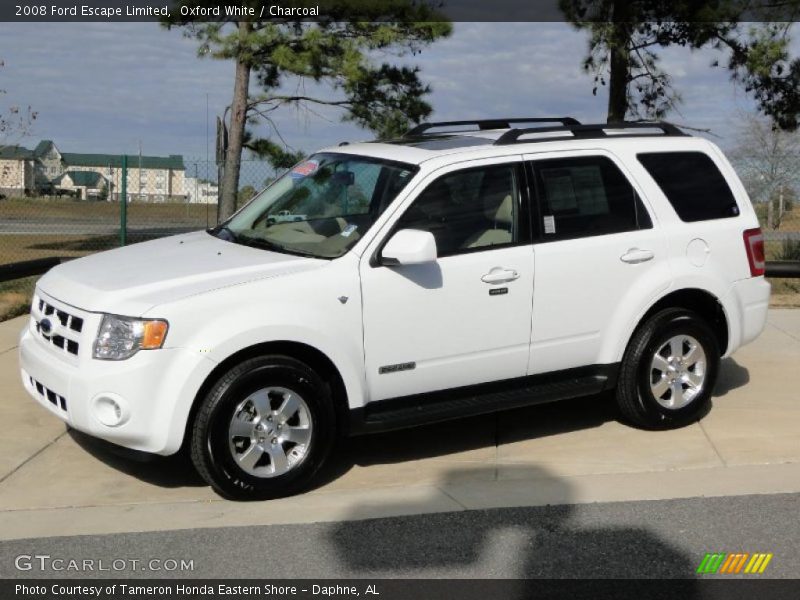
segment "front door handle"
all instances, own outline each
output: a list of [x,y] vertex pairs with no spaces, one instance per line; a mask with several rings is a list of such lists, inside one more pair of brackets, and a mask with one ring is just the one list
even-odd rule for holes
[[500,267],[494,267],[486,274],[481,277],[482,281],[489,284],[497,284],[509,282],[519,278],[519,273],[512,269],[507,269]]
[[624,254],[620,256],[620,260],[626,263],[633,264],[639,264],[653,259],[655,255],[653,251],[636,248],[631,248]]

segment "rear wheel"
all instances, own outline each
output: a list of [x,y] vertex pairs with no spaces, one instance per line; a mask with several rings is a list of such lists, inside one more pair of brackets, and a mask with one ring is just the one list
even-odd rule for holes
[[230,370],[209,390],[197,414],[192,432],[192,459],[200,475],[223,496],[242,499],[266,499],[294,494],[306,489],[331,451],[336,423],[329,388],[309,366],[291,357],[272,355],[248,359]]
[[679,427],[699,419],[708,411],[719,367],[720,353],[716,337],[706,322],[694,312],[685,309],[669,308],[654,315],[637,330],[630,342],[621,365],[617,389],[617,402],[624,417],[637,426],[653,429],[665,429]]

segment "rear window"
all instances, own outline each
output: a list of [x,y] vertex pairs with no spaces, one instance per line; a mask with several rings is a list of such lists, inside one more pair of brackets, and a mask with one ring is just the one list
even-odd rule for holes
[[710,157],[701,152],[656,152],[638,154],[637,158],[657,183],[681,219],[686,222],[691,222],[739,216],[739,209],[732,193],[725,179]]

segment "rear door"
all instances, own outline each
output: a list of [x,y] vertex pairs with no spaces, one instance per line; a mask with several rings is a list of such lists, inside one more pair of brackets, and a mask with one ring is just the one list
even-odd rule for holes
[[[606,344],[617,341],[620,315],[624,315],[628,304],[639,306],[644,297],[655,297],[670,284],[669,265],[665,241],[640,193],[614,156],[602,152],[588,153],[582,152],[526,156],[535,189],[536,202],[533,212],[536,272],[531,331],[531,352],[528,372],[534,374],[611,362]],[[635,319],[635,313],[624,318]]]

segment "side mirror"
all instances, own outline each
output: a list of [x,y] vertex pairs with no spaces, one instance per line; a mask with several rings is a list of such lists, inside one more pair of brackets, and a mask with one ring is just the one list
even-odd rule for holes
[[381,263],[385,265],[412,265],[430,263],[437,261],[437,251],[435,238],[430,232],[413,229],[404,229],[396,232],[386,244],[381,253]]

